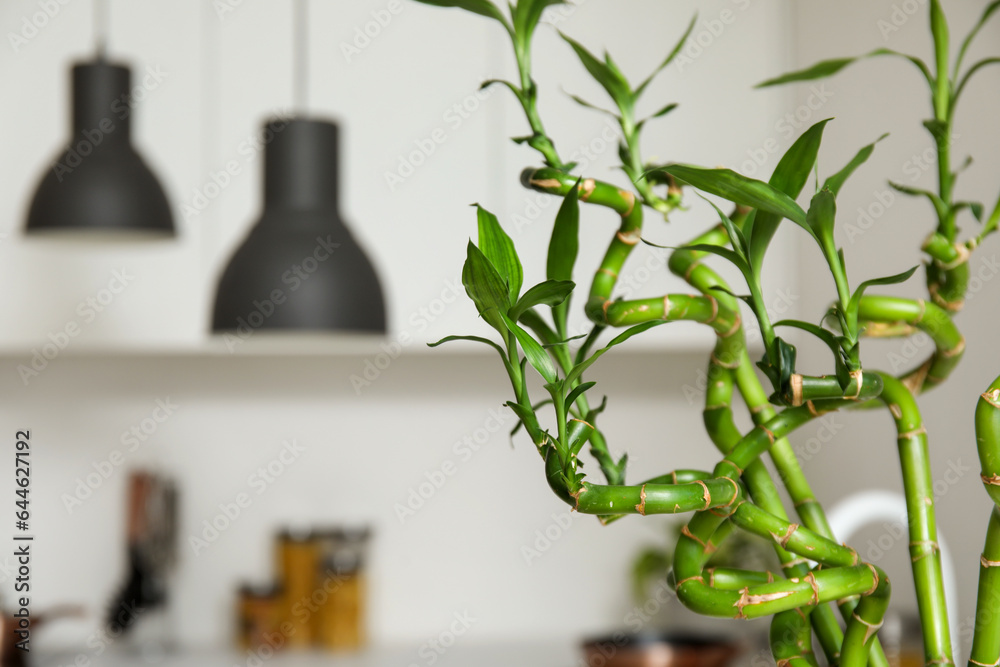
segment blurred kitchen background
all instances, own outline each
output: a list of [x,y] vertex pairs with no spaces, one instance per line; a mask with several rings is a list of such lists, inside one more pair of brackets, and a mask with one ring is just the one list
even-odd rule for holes
[[[2,0],[0,64],[0,282],[0,404],[5,434],[31,428],[33,445],[34,611],[73,602],[92,613],[37,631],[32,648],[76,650],[97,630],[127,573],[126,526],[130,472],[144,469],[177,486],[176,564],[168,579],[167,625],[186,649],[231,646],[238,588],[273,579],[278,531],[337,526],[372,529],[366,560],[368,637],[373,646],[405,646],[413,664],[430,664],[416,650],[452,627],[457,615],[475,619],[457,641],[464,646],[565,642],[630,625],[629,565],[643,546],[664,542],[668,519],[630,519],[606,528],[568,512],[547,488],[538,459],[525,438],[509,445],[508,389],[493,353],[460,346],[430,350],[424,344],[449,334],[485,332],[459,283],[466,239],[475,234],[473,201],[495,212],[518,244],[529,280],[541,278],[547,236],[558,202],[520,188],[517,174],[537,156],[507,139],[525,133],[523,118],[505,89],[476,92],[483,79],[513,76],[512,56],[500,28],[485,19],[402,0],[310,1],[306,110],[293,106],[293,5],[283,0],[110,0],[109,58],[131,64],[136,95],[133,140],[163,183],[179,229],[177,239],[137,244],[23,236],[31,192],[68,137],[70,64],[94,54],[91,0]],[[833,115],[819,167],[828,174],[885,131],[892,132],[841,195],[840,236],[854,280],[901,271],[919,261],[919,246],[931,227],[929,207],[889,192],[886,179],[929,185],[933,177],[925,91],[918,73],[903,61],[877,58],[818,85],[756,92],[751,84],[818,59],[861,53],[880,46],[929,55],[925,3],[866,0],[781,2],[776,0],[574,0],[545,19],[595,52],[607,47],[630,78],[644,77],[667,53],[697,10],[700,17],[685,57],[661,75],[647,95],[650,112],[674,100],[680,109],[649,127],[644,148],[649,159],[729,166],[765,178],[800,130]],[[391,331],[381,343],[315,335],[271,337],[259,332],[236,344],[208,334],[217,276],[261,209],[262,123],[269,117],[301,114],[339,119],[342,131],[342,211],[382,277]],[[701,428],[701,403],[709,338],[692,326],[673,325],[599,364],[594,378],[610,399],[603,423],[614,451],[629,450],[632,479],[681,467],[710,468],[717,456]],[[940,492],[938,522],[956,563],[962,628],[972,622],[978,556],[989,505],[979,485],[971,417],[977,396],[996,374],[997,241],[993,237],[972,262],[980,282],[959,321],[968,341],[968,354],[946,389],[922,398]],[[879,413],[839,415],[803,428],[792,440],[821,500],[829,506],[857,490],[901,490],[891,419]],[[606,118],[571,102],[569,92],[604,105],[601,92],[551,26],[539,29],[536,60],[543,118],[565,157],[578,153],[592,175],[621,180]],[[977,160],[960,182],[961,198],[994,202],[1000,168],[995,74],[985,72],[964,98],[955,141],[956,161],[973,151]],[[790,224],[777,238],[768,283],[776,311],[817,321],[833,292],[824,271],[810,276],[820,256]],[[852,536],[852,543],[892,574],[898,609],[915,610],[905,537],[880,522]],[[666,273],[662,254],[640,245],[628,266],[634,295],[689,290]],[[668,226],[649,215],[647,237],[668,246],[692,237],[714,220],[694,196]],[[580,268],[595,266],[616,226],[608,216],[585,208]],[[915,364],[930,351],[869,344],[867,364],[897,371]],[[24,373],[35,354],[74,321],[82,331],[37,373]],[[985,2],[946,2],[954,33],[966,32]],[[205,528],[241,493],[252,501],[211,541]],[[118,271],[128,283],[89,321],[78,305],[105,294]],[[1,600],[10,603],[13,558],[0,555]],[[804,370],[825,370],[829,354],[802,346]],[[992,23],[981,37],[975,55],[1000,43],[1000,24]],[[11,456],[3,456],[0,479],[13,479]],[[897,293],[923,295],[919,277]]]

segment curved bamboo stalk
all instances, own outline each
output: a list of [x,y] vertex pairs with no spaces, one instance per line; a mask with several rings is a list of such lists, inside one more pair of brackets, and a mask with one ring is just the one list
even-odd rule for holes
[[975,419],[978,452],[982,467],[981,477],[986,491],[994,504],[990,517],[984,548],[980,560],[980,571],[973,645],[968,665],[972,667],[991,667],[1000,664],[1000,378],[997,378],[978,401]]
[[914,396],[903,383],[890,375],[882,374],[884,389],[880,398],[892,415],[898,434],[897,438],[909,523],[909,547],[920,615],[923,628],[925,656],[927,664],[953,664],[951,642],[936,526],[933,487],[926,431]]

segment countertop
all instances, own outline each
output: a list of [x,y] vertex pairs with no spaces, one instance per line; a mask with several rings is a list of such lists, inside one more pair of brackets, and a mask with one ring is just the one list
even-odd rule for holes
[[575,667],[583,657],[574,643],[537,643],[515,644],[506,643],[467,646],[456,645],[439,653],[425,648],[422,652],[416,647],[388,648],[375,648],[352,654],[288,651],[271,656],[242,653],[232,650],[180,651],[166,655],[160,660],[147,660],[135,653],[123,651],[111,651],[95,658],[92,654],[67,652],[35,655],[28,667],[139,667],[145,665],[165,667],[306,667],[329,665],[341,667],[509,667],[516,664],[525,667]]

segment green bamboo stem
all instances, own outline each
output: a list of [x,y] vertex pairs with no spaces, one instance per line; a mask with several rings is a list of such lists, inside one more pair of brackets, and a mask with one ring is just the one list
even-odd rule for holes
[[[980,560],[980,570],[973,642],[968,667],[995,667],[1000,661],[1000,508],[994,506],[991,511],[984,547]],[[993,435],[1000,435],[999,431]]]
[[924,301],[874,295],[861,298],[858,320],[865,322],[866,335],[873,337],[894,336],[898,334],[910,335],[916,330],[922,331],[930,337],[936,349],[926,360],[913,369],[901,375],[900,379],[914,393],[925,391],[943,382],[960,362],[965,350],[965,340],[947,312],[939,306]]
[[[738,386],[757,423],[765,422],[775,416],[746,352],[745,338],[742,328],[735,334],[718,340],[710,362],[707,378],[705,409],[703,415],[706,430],[715,445],[726,456],[743,437],[734,422],[731,403],[734,382]],[[714,270],[699,261],[707,253],[681,248],[672,252],[668,262],[669,269],[703,293],[715,293],[723,306],[738,311],[736,299],[725,292],[712,289],[718,286],[728,290],[728,286]],[[742,477],[754,502],[774,515],[787,519],[784,505],[763,462],[758,460],[747,466]],[[828,606],[824,605],[807,614],[829,663],[836,663],[839,659],[843,634]],[[809,487],[786,438],[779,438],[771,448],[771,456],[795,503],[796,492]],[[775,549],[787,577],[805,577],[809,570],[802,560],[775,543]],[[719,224],[691,242],[697,244],[725,245],[730,242],[724,226]],[[741,226],[747,216],[748,210],[738,208],[731,217],[736,224]],[[877,654],[884,659],[875,661],[873,667],[887,667],[880,648]],[[739,363],[737,370],[731,369],[734,361]]]
[[925,655],[927,664],[952,664],[952,650],[935,517],[933,484],[926,431],[914,396],[903,383],[890,375],[882,374],[884,388],[880,399],[887,407],[895,422],[909,523],[909,548],[919,610],[923,629]]
[[777,667],[819,667],[813,652],[811,630],[807,615],[799,609],[794,609],[776,614],[772,620],[769,633],[769,644]]
[[986,667],[1000,664],[1000,377],[982,395],[977,405],[975,419],[978,452],[982,468],[981,476],[984,486],[994,505],[990,516],[984,548],[980,560],[980,570],[974,640],[968,667]]
[[759,617],[861,595],[861,602],[848,622],[843,647],[841,664],[847,667],[864,667],[888,603],[890,592],[888,577],[873,565],[860,563],[857,551],[834,543],[808,530],[782,521],[745,501],[738,505],[731,518],[734,523],[751,532],[783,542],[790,550],[821,562],[832,568],[813,571],[806,578],[748,586],[736,592],[713,589],[706,581],[702,568],[710,553],[708,536],[729,519],[705,512],[698,513],[686,527],[675,552],[676,590],[683,603],[698,613],[742,619]]
[[[713,360],[709,373],[709,383],[706,390],[706,407],[704,413],[706,429],[715,444],[724,455],[728,454],[742,438],[741,434],[735,424],[730,403],[736,374],[733,370],[715,366]],[[769,473],[763,462],[758,460],[747,466],[742,477],[754,502],[772,514],[787,520],[787,514]],[[815,630],[821,646],[830,664],[835,663],[839,657],[843,634],[831,610],[826,605],[810,610],[807,614]],[[787,551],[779,544],[775,543],[774,547],[787,578],[802,578],[810,571],[803,559]]]
[[[847,547],[833,543],[807,530],[772,517],[748,502],[739,503],[731,518],[738,526],[759,535],[776,538],[771,529],[784,526],[776,539],[783,539],[789,549],[803,556],[823,561],[830,568],[813,571],[805,578],[784,580],[747,586],[737,592],[711,588],[705,579],[703,565],[711,553],[709,537],[728,518],[705,512],[698,513],[684,529],[675,553],[675,570],[677,593],[682,602],[694,611],[707,615],[743,619],[755,618],[801,607],[811,607],[853,595],[869,596],[875,594],[888,597],[888,578],[874,565],[860,563],[857,552]],[[858,621],[853,618],[848,624],[848,631]]]
[[768,571],[759,571],[720,567],[712,567],[704,570],[704,574],[708,585],[718,590],[739,590],[747,586],[770,583],[783,578]]

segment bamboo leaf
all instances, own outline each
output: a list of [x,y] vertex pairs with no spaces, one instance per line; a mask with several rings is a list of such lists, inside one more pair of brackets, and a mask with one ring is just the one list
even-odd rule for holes
[[966,201],[955,202],[951,209],[956,214],[962,210],[969,209],[978,222],[983,222],[984,205],[980,202]]
[[578,339],[585,338],[588,334],[581,334],[566,339],[544,344],[543,343],[543,347],[547,349],[561,346],[566,345],[573,341]]
[[[573,277],[573,272],[579,249],[579,179],[564,198],[556,215],[549,244],[546,266],[547,277],[551,280],[570,281]],[[553,318],[561,335],[565,336],[565,331],[571,299],[571,294],[564,301],[552,308]]]
[[483,90],[497,84],[502,85],[510,89],[519,100],[523,100],[523,94],[520,88],[519,88],[513,83],[509,81],[501,79],[488,79],[481,84],[479,89]]
[[697,12],[692,18],[685,31],[672,50],[656,69],[639,85],[634,94],[634,98],[638,99],[655,77],[673,61],[681,52],[695,26],[698,17]]
[[735,251],[724,247],[707,244],[690,244],[683,247],[684,249],[707,253],[716,255],[725,259],[738,268],[745,276],[749,271],[749,266],[743,258]]
[[539,342],[513,321],[505,314],[501,313],[501,317],[509,330],[514,334],[529,364],[549,383],[557,382],[557,372],[554,362]]
[[710,200],[698,193],[700,197],[710,205],[718,214],[722,223],[726,230],[733,248],[743,261],[744,265],[748,265],[749,245],[743,233],[721,209]]
[[845,332],[853,335],[857,330],[859,308],[861,299],[866,291],[869,287],[890,285],[902,283],[909,279],[919,267],[915,266],[904,272],[887,277],[872,279],[862,282],[855,291],[851,298],[846,315],[849,332]]
[[511,25],[498,7],[489,0],[416,0],[424,4],[441,7],[461,8],[461,9],[494,19],[501,23],[510,34],[511,30]]
[[597,384],[592,381],[579,384],[568,394],[565,400],[565,410],[568,412],[579,397],[583,395],[587,391]]
[[433,343],[428,343],[427,346],[431,348],[437,347],[443,344],[455,341],[469,341],[481,343],[489,346],[493,348],[498,352],[506,364],[507,358],[505,351],[495,342],[482,337],[471,335],[453,335],[445,337],[440,340]]
[[560,32],[561,37],[572,47],[581,62],[594,79],[602,86],[619,108],[624,117],[631,118],[633,114],[633,97],[631,89],[627,81],[608,55],[605,62],[600,61],[579,43]]
[[665,106],[646,118],[637,123],[637,127],[640,128],[645,125],[647,121],[659,118],[669,114],[679,106],[677,103],[672,103]]
[[584,372],[608,351],[632,337],[648,330],[652,328],[666,323],[665,321],[659,320],[654,320],[631,327],[611,340],[605,347],[598,350],[589,358],[577,364],[566,376],[565,383],[569,385],[578,380]]
[[509,304],[515,303],[519,294],[523,279],[523,270],[513,242],[500,225],[495,215],[476,204],[478,221],[479,248],[509,287]]
[[556,215],[549,243],[546,266],[547,277],[551,280],[571,280],[579,248],[579,179],[565,196]]
[[696,188],[738,204],[767,211],[789,219],[809,231],[805,213],[798,204],[784,193],[764,182],[748,178],[728,169],[707,169],[681,164],[672,164],[652,171],[663,171]]
[[972,66],[969,70],[962,78],[955,91],[954,98],[957,101],[962,92],[973,75],[985,67],[993,65],[1000,64],[1000,57],[990,57],[979,61]]
[[530,409],[512,401],[505,402],[505,405],[510,408],[519,419],[510,433],[511,441],[513,445],[513,437],[523,425],[525,427],[533,441],[537,442],[541,440],[541,431],[538,425],[534,411],[547,404],[551,403],[551,399],[546,399],[531,407]]
[[514,321],[518,321],[524,312],[538,305],[548,305],[553,306],[563,303],[573,291],[575,284],[570,281],[547,280],[534,286],[528,290],[508,312],[508,316]]
[[755,87],[759,88],[786,84],[788,83],[817,80],[835,75],[848,66],[860,60],[880,56],[892,56],[904,58],[917,67],[929,83],[933,84],[934,78],[927,64],[918,58],[886,48],[879,48],[868,53],[854,57],[837,58],[821,61],[807,68],[764,81]]
[[506,337],[507,329],[501,316],[509,306],[509,290],[497,271],[481,251],[470,241],[467,248],[467,259],[464,266],[462,279],[467,293],[474,303],[478,311],[485,321]]
[[881,136],[872,143],[862,148],[843,169],[826,179],[823,187],[832,191],[835,196],[839,195],[841,189],[848,178],[863,164],[868,160],[873,153],[876,144],[887,137],[888,133]]
[[[817,157],[826,125],[831,119],[826,119],[815,124],[802,134],[781,158],[769,181],[769,185],[787,195],[794,200],[799,196],[816,164]],[[747,253],[750,266],[755,274],[760,273],[767,249],[783,218],[772,212],[758,211],[749,227],[750,245]]]
[[572,419],[568,422],[567,437],[568,450],[574,455],[579,453],[590,437],[594,430],[591,425],[581,420],[576,419]]
[[587,336],[584,342],[577,352],[575,363],[578,364],[582,362],[587,356],[590,350],[596,342],[600,335],[607,327],[603,325],[597,325],[595,324]]
[[514,31],[522,46],[527,45],[531,40],[534,32],[546,8],[553,5],[565,4],[565,0],[519,0],[512,10],[514,21]]
[[802,321],[789,319],[776,322],[773,326],[778,327],[782,326],[796,328],[804,331],[818,338],[824,343],[838,356],[841,348],[839,337],[834,333],[815,324]]
[[828,189],[824,189],[815,195],[812,200],[807,215],[807,222],[815,237],[823,248],[830,251],[835,247],[834,232],[836,213],[836,204],[834,194]]
[[975,38],[994,13],[1000,8],[1000,0],[993,0],[985,9],[979,20],[964,40],[956,60],[955,67],[955,77],[957,80],[957,75],[961,68],[962,63],[968,50]]
[[591,103],[576,95],[572,94],[568,94],[571,99],[579,105],[608,115],[617,118],[617,115],[613,112]]
[[890,187],[902,193],[914,196],[925,197],[932,203],[938,216],[943,219],[948,214],[948,206],[936,193],[926,190],[903,185],[895,182],[889,181]]

